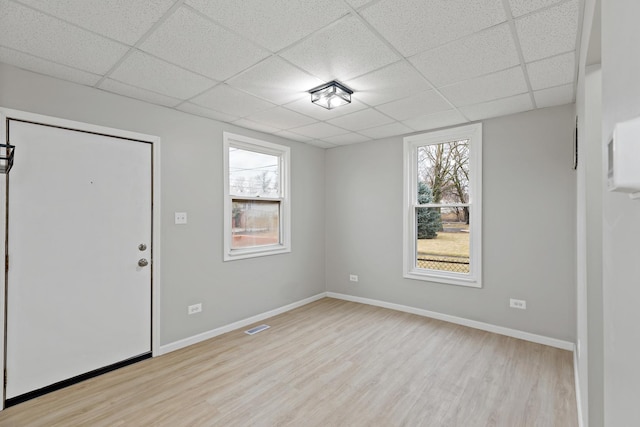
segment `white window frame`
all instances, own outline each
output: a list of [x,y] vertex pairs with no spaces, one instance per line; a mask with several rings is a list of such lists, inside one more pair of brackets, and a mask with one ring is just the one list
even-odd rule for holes
[[[404,137],[404,210],[403,233],[404,239],[403,262],[403,274],[405,278],[471,287],[482,288],[482,196],[482,124],[478,123],[459,127]],[[417,207],[430,207],[447,205],[418,204],[418,148],[423,146],[469,139],[469,166],[470,170],[469,199],[470,215],[470,273],[458,273],[427,269],[417,267],[416,212]]]
[[[224,201],[224,261],[228,261],[273,255],[291,252],[290,177],[290,148],[285,146],[223,131],[223,147]],[[229,169],[229,148],[236,148],[276,156],[280,159],[279,183],[280,197],[241,197],[230,194]],[[232,199],[264,201],[280,201],[279,226],[280,240],[278,244],[236,249],[232,248]]]

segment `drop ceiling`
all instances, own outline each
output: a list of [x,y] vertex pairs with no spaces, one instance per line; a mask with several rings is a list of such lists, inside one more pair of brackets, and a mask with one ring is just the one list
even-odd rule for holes
[[[219,0],[0,0],[0,62],[189,113],[327,148],[469,122],[539,108],[574,102],[582,0]],[[355,91],[352,104],[329,111],[310,103],[309,89],[336,78]]]

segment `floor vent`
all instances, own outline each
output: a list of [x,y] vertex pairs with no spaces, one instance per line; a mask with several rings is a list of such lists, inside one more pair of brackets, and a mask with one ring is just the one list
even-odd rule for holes
[[264,325],[257,326],[246,331],[244,332],[249,335],[253,335],[258,333],[269,328],[270,328],[270,326],[263,324]]

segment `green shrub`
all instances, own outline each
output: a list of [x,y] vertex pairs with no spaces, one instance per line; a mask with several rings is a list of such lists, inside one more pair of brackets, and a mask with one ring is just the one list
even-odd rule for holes
[[[417,235],[418,239],[432,239],[437,237],[437,231],[441,229],[441,220],[439,208],[428,208],[417,208]],[[424,204],[432,202],[432,190],[423,182],[418,182],[418,204]]]

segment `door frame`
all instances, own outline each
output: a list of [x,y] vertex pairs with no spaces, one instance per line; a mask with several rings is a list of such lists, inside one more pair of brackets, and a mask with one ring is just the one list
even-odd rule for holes
[[[143,141],[152,144],[152,247],[151,277],[151,300],[152,308],[151,332],[152,354],[153,358],[160,355],[160,296],[161,270],[160,266],[161,250],[161,205],[160,198],[161,194],[160,167],[160,137],[156,136],[75,121],[0,107],[0,143],[7,143],[7,124],[9,119],[13,119],[62,128],[116,137]],[[5,268],[0,270],[0,379],[2,385],[5,380],[5,362],[6,300],[6,250],[7,212],[6,175],[0,173],[0,255],[5,261]],[[4,409],[5,396],[4,387],[0,387],[0,411]],[[17,146],[15,162],[20,162],[20,150]]]

